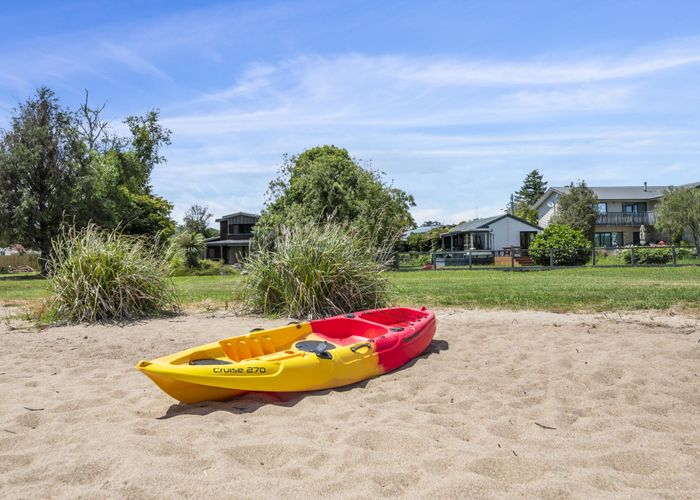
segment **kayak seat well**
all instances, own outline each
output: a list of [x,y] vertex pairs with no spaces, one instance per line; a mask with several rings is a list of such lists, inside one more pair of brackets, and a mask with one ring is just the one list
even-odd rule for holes
[[395,309],[371,311],[360,313],[359,317],[369,322],[377,323],[391,327],[404,327],[428,317],[429,314],[418,310],[406,308],[397,308]]
[[344,345],[365,341],[369,339],[374,339],[388,333],[388,328],[382,325],[372,323],[356,319],[342,318],[331,318],[333,319],[320,320],[311,322],[312,332],[327,339],[333,339]]

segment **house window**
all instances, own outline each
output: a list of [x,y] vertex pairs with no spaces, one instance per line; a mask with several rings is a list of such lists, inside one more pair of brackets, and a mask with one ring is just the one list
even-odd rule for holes
[[252,233],[252,229],[255,224],[235,224],[229,221],[228,226],[228,234],[232,235],[235,234],[248,234]]
[[605,202],[599,202],[596,207],[597,213],[601,214],[603,213],[607,213],[607,203]]
[[624,213],[638,213],[647,212],[647,202],[636,202],[634,203],[623,203],[622,207]]
[[640,232],[637,231],[632,233],[633,245],[639,245],[641,240],[640,236]]
[[623,246],[623,232],[596,232],[594,236],[594,243],[596,247],[616,247]]

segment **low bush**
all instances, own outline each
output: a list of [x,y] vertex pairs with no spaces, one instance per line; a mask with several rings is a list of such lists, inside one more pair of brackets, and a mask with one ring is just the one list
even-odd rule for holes
[[[666,264],[672,261],[673,255],[671,248],[657,247],[643,247],[641,248],[634,248],[634,260],[636,264],[644,265],[645,264]],[[632,264],[632,249],[626,249],[621,252],[623,261],[627,264]]]
[[389,283],[382,273],[392,261],[391,246],[377,248],[371,244],[369,239],[350,228],[330,222],[320,224],[280,227],[272,244],[251,253],[245,264],[247,274],[243,276],[242,297],[250,309],[268,314],[281,314],[297,318],[315,318],[347,312],[384,306],[388,298]]
[[193,268],[188,266],[181,261],[170,261],[170,272],[171,276],[203,276],[226,275],[238,274],[240,271],[232,266],[223,264],[223,263],[217,260],[200,260],[198,266]]
[[47,264],[47,271],[51,293],[49,308],[49,320],[73,322],[132,319],[177,312],[179,308],[174,286],[168,276],[168,265],[166,253],[154,238],[129,236],[113,231],[103,231],[92,224],[81,230],[66,228],[52,244],[52,254]]
[[562,224],[551,224],[534,238],[529,249],[529,254],[535,261],[538,265],[550,265],[550,254],[553,254],[553,264],[557,266],[576,265],[582,265],[586,263],[591,255],[591,242],[587,240],[583,232]]

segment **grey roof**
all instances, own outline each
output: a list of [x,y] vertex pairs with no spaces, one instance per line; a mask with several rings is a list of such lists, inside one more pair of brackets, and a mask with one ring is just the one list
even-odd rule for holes
[[[601,201],[612,200],[625,200],[636,201],[651,200],[663,197],[664,191],[671,186],[666,185],[662,186],[654,186],[648,185],[645,190],[644,184],[635,186],[588,186],[596,195]],[[549,196],[553,192],[564,194],[569,192],[570,186],[561,186],[559,187],[550,187],[545,193],[533,206],[536,210]],[[696,182],[683,185],[679,187],[700,187],[700,182]]]
[[495,222],[504,218],[511,218],[538,229],[542,229],[542,228],[523,219],[515,216],[509,213],[499,215],[486,218],[472,220],[472,221],[462,223],[452,228],[447,232],[442,234],[447,235],[468,232],[483,231],[488,230],[490,225]]
[[237,212],[235,213],[224,215],[214,221],[219,222],[225,219],[231,218],[237,216],[246,216],[258,219],[260,216],[257,214],[248,213],[244,212]]

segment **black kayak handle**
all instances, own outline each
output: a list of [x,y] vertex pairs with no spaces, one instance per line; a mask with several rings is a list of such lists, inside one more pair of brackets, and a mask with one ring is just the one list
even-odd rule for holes
[[355,345],[350,348],[353,353],[354,353],[358,352],[356,351],[364,347],[366,347],[371,350],[372,346],[372,344],[368,342],[369,343],[365,343],[357,344]]

